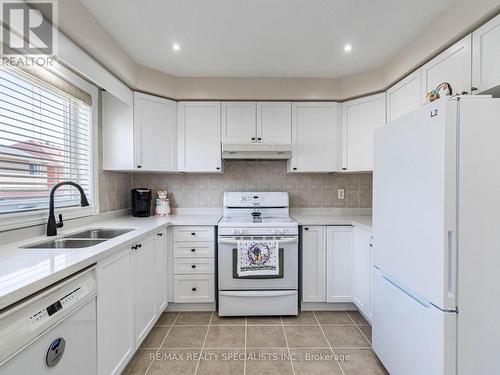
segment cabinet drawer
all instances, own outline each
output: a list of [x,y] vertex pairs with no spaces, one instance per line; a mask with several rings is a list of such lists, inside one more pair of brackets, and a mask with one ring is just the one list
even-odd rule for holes
[[178,258],[174,260],[174,274],[214,274],[214,258]]
[[173,234],[175,242],[184,241],[214,241],[214,227],[210,226],[179,226],[173,228]]
[[195,257],[212,258],[214,257],[214,243],[210,242],[180,242],[178,243],[174,243],[174,257],[177,258]]
[[174,303],[201,303],[205,302],[209,303],[215,301],[214,296],[214,279],[213,275],[174,275]]

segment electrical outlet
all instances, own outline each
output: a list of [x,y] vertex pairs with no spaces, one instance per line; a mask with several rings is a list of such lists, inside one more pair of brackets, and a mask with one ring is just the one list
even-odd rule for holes
[[344,189],[338,189],[338,199],[340,200],[344,199]]

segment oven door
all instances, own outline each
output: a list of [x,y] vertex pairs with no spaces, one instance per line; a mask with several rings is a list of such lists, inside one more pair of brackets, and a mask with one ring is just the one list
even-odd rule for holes
[[[218,241],[218,276],[219,290],[276,290],[283,289],[296,290],[298,286],[298,238],[295,236],[267,236],[263,237],[249,236],[228,237],[224,236],[219,236]],[[244,277],[238,276],[236,271],[237,267],[237,240],[279,240],[279,251],[280,271],[279,275]]]

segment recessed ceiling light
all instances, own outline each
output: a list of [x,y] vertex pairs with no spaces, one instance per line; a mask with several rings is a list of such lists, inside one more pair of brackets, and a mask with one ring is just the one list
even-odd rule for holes
[[172,49],[175,51],[179,51],[181,48],[179,44],[175,42],[172,45]]
[[352,45],[350,44],[346,44],[344,47],[344,51],[347,52],[351,52],[352,48]]

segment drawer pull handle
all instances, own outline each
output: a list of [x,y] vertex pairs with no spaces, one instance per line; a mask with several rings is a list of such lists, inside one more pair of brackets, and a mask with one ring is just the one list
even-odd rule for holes
[[192,291],[196,291],[197,289],[198,288],[194,287],[193,286]]
[[197,234],[195,232],[191,232],[191,235],[194,236]]
[[193,248],[192,250],[191,248],[191,252],[195,252],[197,250]]
[[158,236],[162,236],[164,234],[162,233],[158,233]]
[[194,269],[196,268],[196,265],[194,265],[190,266]]

